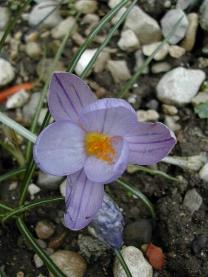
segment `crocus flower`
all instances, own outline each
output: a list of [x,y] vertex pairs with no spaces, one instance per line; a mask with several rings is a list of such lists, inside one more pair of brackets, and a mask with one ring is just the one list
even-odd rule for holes
[[53,74],[49,89],[48,103],[50,111],[55,121],[42,131],[38,137],[34,147],[34,158],[40,169],[49,174],[59,176],[67,176],[67,183],[65,225],[69,228],[75,230],[83,228],[90,223],[101,206],[104,194],[104,185],[113,181],[120,177],[129,164],[150,165],[159,161],[168,154],[175,144],[175,138],[172,132],[164,125],[160,123],[148,123],[138,122],[136,113],[129,103],[121,99],[107,98],[98,100],[84,81],[72,74],[63,72],[58,72]]
[[123,227],[124,223],[123,216],[119,208],[115,202],[105,193],[103,199],[102,206],[97,213],[96,216],[91,223],[90,226],[93,230],[96,236],[105,243],[109,246],[116,249],[120,249],[123,243]]

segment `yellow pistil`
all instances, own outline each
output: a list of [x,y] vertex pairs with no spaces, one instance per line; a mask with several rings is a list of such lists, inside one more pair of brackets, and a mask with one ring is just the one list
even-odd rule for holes
[[104,134],[96,132],[90,132],[86,134],[85,139],[85,148],[87,155],[91,156],[95,156],[97,158],[107,162],[111,164],[112,163],[116,153],[115,149],[113,147],[112,142],[112,138]]

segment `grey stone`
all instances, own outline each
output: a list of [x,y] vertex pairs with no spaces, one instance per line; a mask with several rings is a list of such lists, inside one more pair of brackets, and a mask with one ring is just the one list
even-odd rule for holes
[[187,10],[185,9],[189,10],[193,8],[199,4],[200,4],[201,0],[178,0],[177,3],[176,7],[181,9],[183,10]]
[[203,202],[203,200],[201,196],[196,190],[197,189],[192,189],[188,191],[187,191],[184,198],[183,205],[189,209],[192,215],[195,211],[199,210],[199,209]]
[[29,101],[23,108],[23,114],[25,121],[26,121],[30,122],[33,117],[35,113],[36,109],[37,106],[41,95],[39,92],[35,92],[37,93],[33,93],[32,92],[31,97]]
[[152,234],[152,224],[150,220],[146,219],[140,219],[140,220],[127,224],[127,225],[124,229],[124,235],[125,241],[126,241],[130,244],[135,246],[140,244],[140,245],[144,244],[149,243],[151,242]]
[[170,71],[163,76],[159,82],[156,89],[157,89],[157,96],[159,100],[167,104],[172,104],[181,105],[185,104],[190,103],[192,99],[197,93],[202,83],[205,79],[206,75],[205,74],[202,70],[198,70],[186,69],[182,67],[178,67]]
[[131,52],[139,48],[140,46],[139,40],[135,34],[132,30],[128,29],[121,32],[121,37],[119,41],[118,42],[118,46],[123,50],[129,52]]
[[37,42],[29,42],[26,44],[26,48],[25,49],[28,56],[35,59],[41,58],[40,57],[42,54],[42,50],[40,46]]
[[14,69],[12,65],[9,62],[2,58],[0,58],[0,87],[8,84],[14,79],[15,75]]
[[171,69],[171,65],[169,63],[165,62],[157,62],[159,63],[154,63],[156,64],[152,65],[151,69],[152,73],[157,74],[170,71]]
[[48,221],[49,220],[40,220],[42,221],[38,221],[35,227],[35,231],[38,238],[44,240],[48,239],[53,235],[55,231],[55,227],[53,223]]
[[202,28],[203,29],[207,31],[208,31],[208,0],[204,0],[204,1],[200,7],[200,24]]
[[[121,253],[132,275],[132,277],[151,277],[153,276],[153,272],[152,267],[146,260],[143,255],[143,254],[140,250],[133,246],[127,246],[129,247],[124,247],[121,251]],[[113,270],[114,276],[115,277],[126,277],[126,274],[122,266],[116,257]]]
[[75,6],[78,11],[84,13],[84,14],[93,13],[97,10],[97,1],[91,0],[78,0],[77,2],[76,0]]
[[154,19],[147,14],[140,8],[138,6],[134,6],[127,17],[124,26],[124,28],[133,30],[138,37],[141,44],[149,44],[158,41],[160,41],[161,37],[161,32],[160,27],[155,19]]
[[130,79],[131,75],[126,62],[125,60],[109,60],[107,64],[107,67],[109,71],[110,71],[115,82],[119,82],[117,83]]
[[[62,271],[65,275],[67,277],[83,277],[85,273],[87,266],[85,261],[81,256],[79,253],[71,251],[65,250],[58,250],[58,251],[54,253],[50,256],[53,261]],[[54,276],[51,272],[49,277],[53,277]]]
[[9,109],[21,108],[28,100],[30,96],[29,95],[25,90],[22,90],[13,95],[8,98],[6,104],[6,108]]
[[72,32],[72,34],[76,31],[77,27],[76,21],[74,17],[70,16],[71,17],[68,17],[59,23],[56,27],[52,29],[51,33],[53,38],[57,39],[61,39],[62,38],[69,33]]
[[208,182],[208,163],[206,163],[202,168],[199,173],[200,178],[206,182]]
[[0,7],[0,30],[4,30],[8,22],[10,17],[10,13],[8,8],[6,7]]
[[[157,61],[163,60],[167,55],[169,51],[169,45],[166,43],[164,43],[162,47],[158,50],[157,50],[156,54],[155,54],[153,59]],[[150,56],[154,53],[154,52],[159,46],[162,42],[156,42],[151,44],[145,45],[143,45],[142,50],[144,55],[149,57]]]
[[177,59],[181,57],[185,54],[186,50],[184,48],[177,45],[171,45],[169,49],[169,52],[170,56]]
[[63,178],[64,177],[50,175],[42,172],[40,170],[38,174],[38,179],[37,184],[40,188],[48,190],[54,190],[58,188]]
[[[142,50],[140,50],[140,49],[136,51],[135,54],[136,63],[135,66],[134,71],[137,71],[138,68],[142,66],[145,61],[145,60]],[[147,65],[146,67],[142,73],[143,74],[147,74],[149,72],[149,68]]]
[[[55,8],[57,4],[56,1],[51,0],[47,0],[47,1],[42,2],[34,6],[32,10],[29,15],[28,20],[30,26],[33,26],[38,25],[41,21],[41,24],[42,27],[47,27],[51,28],[54,27],[62,21],[60,20],[62,20],[60,16],[59,9],[55,9],[54,11],[54,6]],[[44,20],[43,19],[48,15],[49,13],[50,15]]]
[[177,28],[174,33],[168,40],[170,44],[176,44],[184,38],[188,28],[188,21],[187,17],[184,12],[180,9],[171,9],[173,10],[169,10],[164,16],[161,21],[162,31],[165,38],[167,38],[178,22],[181,18],[181,20]]
[[84,258],[89,261],[90,260],[97,261],[99,257],[100,257],[106,254],[106,253],[109,248],[101,241],[96,238],[89,236],[79,234],[77,243],[79,247],[80,253]]

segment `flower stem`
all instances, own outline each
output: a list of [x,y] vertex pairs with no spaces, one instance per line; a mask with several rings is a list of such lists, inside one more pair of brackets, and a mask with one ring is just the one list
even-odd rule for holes
[[22,235],[25,239],[28,242],[35,252],[37,254],[47,267],[50,272],[56,277],[66,277],[66,276],[54,263],[51,259],[40,247],[36,242],[26,225],[21,217],[18,217],[17,220],[17,224],[18,228]]
[[127,276],[128,277],[132,277],[132,276],[131,272],[130,272],[128,267],[120,251],[121,250],[114,249],[115,254],[122,266]]
[[46,205],[57,202],[63,201],[65,199],[62,197],[55,197],[57,198],[46,199],[42,199],[37,201],[31,202],[30,203],[13,210],[9,213],[4,216],[2,220],[3,224],[4,223],[10,218],[30,210],[36,207]]
[[143,202],[150,212],[152,216],[153,219],[157,218],[156,217],[156,216],[153,205],[152,204],[148,198],[140,191],[134,188],[122,180],[120,179],[119,179],[115,181],[119,184],[124,188],[136,196]]

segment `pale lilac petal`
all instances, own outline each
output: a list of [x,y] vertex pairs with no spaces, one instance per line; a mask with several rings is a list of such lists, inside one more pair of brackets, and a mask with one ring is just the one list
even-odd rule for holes
[[89,156],[86,161],[84,167],[85,172],[88,178],[92,181],[100,183],[109,183],[115,180],[122,175],[122,174],[125,170],[128,164],[128,154],[129,152],[128,143],[120,137],[116,137],[116,142],[114,145],[114,149],[116,150],[117,154],[113,163],[111,164],[107,162],[97,158],[93,156]]
[[158,162],[164,158],[171,151],[174,146],[176,142],[175,136],[172,131],[167,128],[164,124],[160,123],[146,123],[138,122],[138,136],[126,136],[125,138],[129,144],[129,163],[143,165],[149,165],[154,164]]
[[68,121],[61,121],[53,123],[43,130],[38,137],[33,150],[35,160],[38,166],[45,172],[52,175],[63,176],[68,175],[74,173],[82,168],[86,159],[83,140],[84,138],[85,132],[77,125]]
[[92,92],[85,82],[78,77],[73,74],[65,72],[55,72],[52,77],[51,84],[50,82],[48,101],[49,109],[52,115],[56,121],[61,120],[71,120],[77,122],[79,113],[81,109],[87,105],[91,104],[92,102],[96,101],[96,96]]
[[106,98],[104,99],[98,100],[88,106],[81,112],[80,119],[81,123],[86,130],[95,132],[95,131],[104,133],[113,136],[122,136],[128,133],[135,134],[137,133],[137,119],[136,114],[131,105],[127,102],[121,99]]
[[98,184],[89,180],[86,176],[83,170],[79,171],[79,172],[67,177],[66,201],[66,212],[64,218],[65,226],[72,230],[79,230],[83,228],[89,224],[93,220],[96,215],[97,211],[101,208],[104,195],[104,184]]

